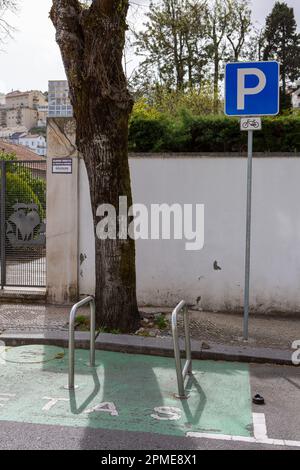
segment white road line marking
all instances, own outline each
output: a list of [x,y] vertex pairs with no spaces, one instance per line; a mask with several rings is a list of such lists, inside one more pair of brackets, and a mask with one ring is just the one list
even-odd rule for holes
[[256,440],[263,441],[267,439],[268,439],[267,432],[265,415],[261,413],[253,413],[253,419],[254,433],[254,437]]
[[237,442],[242,442],[255,444],[275,446],[290,447],[300,447],[300,441],[281,440],[277,439],[272,439],[268,438],[263,440],[259,440],[251,437],[235,436],[219,434],[211,434],[192,432],[188,432],[185,437],[204,439]]
[[234,436],[222,434],[214,434],[204,433],[192,432],[188,432],[185,437],[197,438],[214,440],[229,441],[237,441],[242,442],[255,443],[256,442],[255,438],[249,437],[238,436]]
[[186,437],[215,440],[237,442],[244,442],[263,445],[262,444],[274,446],[291,447],[300,447],[300,441],[296,441],[275,439],[268,438],[267,434],[266,421],[264,414],[253,413],[254,437],[233,436],[229,435],[221,434],[214,434],[206,433],[190,432],[186,433]]
[[293,447],[300,447],[300,442],[298,441],[292,441],[286,440],[284,441],[286,446]]

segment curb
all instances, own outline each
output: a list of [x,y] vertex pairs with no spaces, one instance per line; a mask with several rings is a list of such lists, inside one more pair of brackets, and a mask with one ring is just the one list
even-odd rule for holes
[[[283,350],[268,348],[256,348],[245,346],[229,346],[220,344],[203,342],[192,340],[191,344],[192,348],[192,359],[251,363],[295,366],[292,362],[292,357],[293,351]],[[96,340],[96,349],[101,350],[131,354],[149,355],[167,357],[174,357],[173,343],[171,337],[163,337],[153,338],[128,335],[115,335],[103,333],[98,336]],[[52,345],[68,349],[68,331],[46,331],[42,333],[4,332],[0,335],[0,340],[8,346],[37,345]],[[75,337],[75,347],[79,349],[89,349],[89,333],[85,332],[76,332]],[[184,352],[184,340],[180,338],[180,348]]]
[[19,304],[23,303],[26,304],[34,304],[36,305],[45,304],[46,298],[46,292],[32,292],[12,291],[8,290],[4,289],[5,290],[0,290],[0,303],[16,304],[16,302]]

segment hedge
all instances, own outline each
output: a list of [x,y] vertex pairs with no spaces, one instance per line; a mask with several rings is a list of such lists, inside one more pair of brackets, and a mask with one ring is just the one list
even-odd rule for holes
[[[239,119],[222,116],[191,116],[183,112],[179,118],[173,119],[162,114],[153,118],[137,115],[132,116],[129,129],[129,150],[134,152],[244,152],[247,147],[247,133],[240,131]],[[289,115],[272,118],[263,118],[263,130],[255,132],[254,147],[254,152],[300,152],[300,115]]]

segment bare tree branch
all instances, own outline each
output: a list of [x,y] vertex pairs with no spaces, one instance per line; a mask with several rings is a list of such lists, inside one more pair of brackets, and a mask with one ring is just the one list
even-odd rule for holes
[[50,15],[56,30],[56,39],[60,47],[70,87],[72,103],[76,112],[78,93],[75,92],[82,89],[82,82],[89,80],[99,83],[99,97],[109,99],[121,106],[132,107],[131,99],[127,91],[127,84],[122,65],[122,59],[127,27],[126,18],[129,4],[128,0],[95,0],[91,3],[87,2],[83,4],[76,0],[54,0]]
[[10,24],[6,21],[5,16],[9,11],[12,12],[16,12],[17,10],[17,4],[15,0],[0,0],[0,43],[4,43],[7,38],[11,38],[12,34],[15,30],[15,28]]
[[56,29],[56,40],[60,48],[65,69],[69,78],[72,78],[70,90],[71,92],[71,97],[75,105],[75,94],[73,93],[74,87],[79,89],[82,79],[82,67],[83,61],[84,39],[80,23],[80,18],[82,11],[82,7],[78,0],[53,0],[52,4],[52,8],[50,13],[50,17]]

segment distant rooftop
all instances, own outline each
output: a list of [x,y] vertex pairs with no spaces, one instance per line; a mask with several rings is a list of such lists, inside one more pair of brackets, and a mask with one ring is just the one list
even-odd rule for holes
[[35,139],[41,137],[39,134],[27,134],[25,135],[21,138],[30,139]]
[[17,160],[22,161],[28,161],[37,162],[43,160],[43,158],[30,150],[26,147],[9,143],[3,140],[0,140],[0,152],[3,151],[7,153],[12,153],[16,154],[16,156]]

